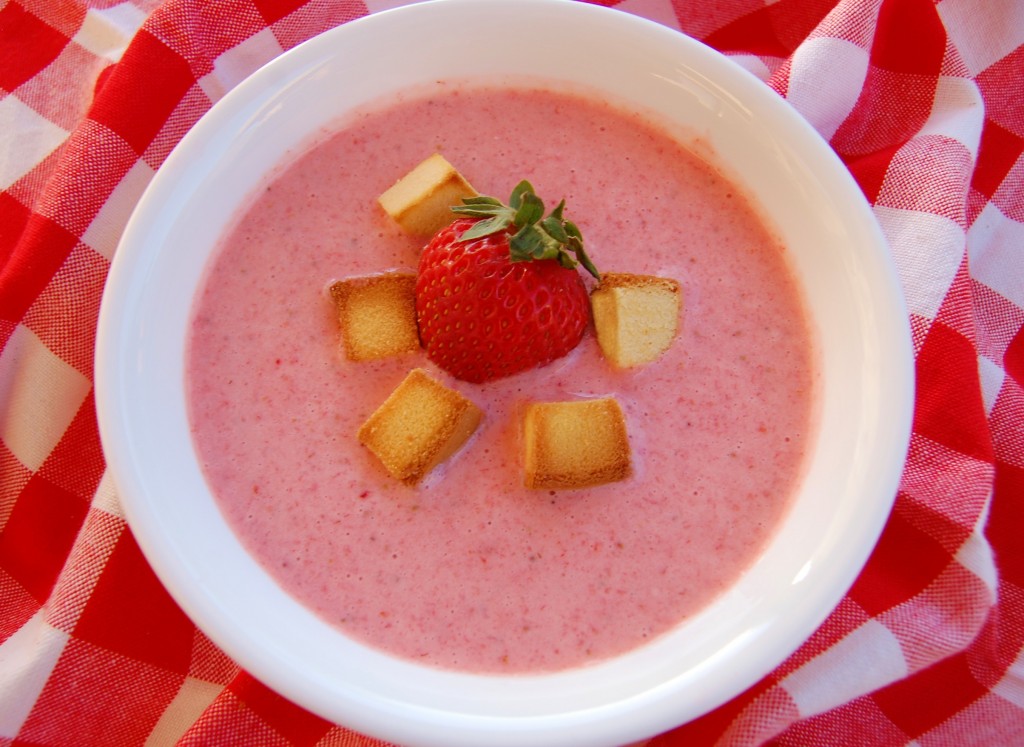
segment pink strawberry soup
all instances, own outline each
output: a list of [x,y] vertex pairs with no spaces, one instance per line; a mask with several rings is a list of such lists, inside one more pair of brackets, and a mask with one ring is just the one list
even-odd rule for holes
[[[192,431],[203,468],[222,511],[245,546],[288,593],[356,639],[399,656],[443,668],[485,673],[550,671],[583,665],[638,647],[702,609],[751,566],[786,512],[802,471],[813,425],[817,382],[815,345],[785,251],[735,185],[656,125],[586,97],[556,91],[447,84],[358,112],[283,166],[252,198],[212,260],[195,306],[187,362]],[[455,381],[417,353],[377,362],[355,364],[344,359],[327,286],[333,279],[397,269],[414,271],[422,241],[404,235],[376,204],[376,197],[415,164],[439,150],[483,193],[505,198],[519,180],[528,177],[551,208],[563,196],[599,270],[665,275],[681,282],[685,299],[681,330],[671,350],[651,365],[628,371],[613,370],[602,357],[591,330],[572,354],[543,368],[479,386]],[[531,491],[523,487],[520,423],[524,403],[614,395],[625,411],[635,471],[627,481],[572,492]],[[423,367],[477,403],[486,414],[478,432],[456,456],[414,489],[395,482],[355,437],[357,429],[413,367]]]

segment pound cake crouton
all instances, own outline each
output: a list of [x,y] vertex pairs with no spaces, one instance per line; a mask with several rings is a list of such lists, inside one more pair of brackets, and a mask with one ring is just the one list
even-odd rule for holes
[[415,274],[403,273],[388,273],[352,278],[334,282],[329,289],[336,306],[346,358],[353,361],[363,361],[377,359],[415,351],[420,347],[415,310]]
[[680,309],[682,305],[682,295],[679,283],[671,278],[623,273],[603,273],[600,284],[591,292],[592,311],[598,343],[606,358],[619,368],[627,368],[651,363],[670,347],[678,331]]
[[611,397],[605,398],[564,402],[531,403],[527,408],[524,416],[525,484],[528,488],[551,489],[570,489],[587,487],[625,479],[632,473],[631,454],[623,413],[617,401]]
[[456,217],[449,208],[462,204],[462,199],[477,196],[477,192],[455,168],[442,155],[435,153],[418,165],[379,196],[378,202],[391,217],[408,233],[415,235],[430,236],[449,224]]
[[483,413],[476,405],[456,391],[431,378],[423,369],[413,369],[377,410],[367,420],[358,431],[358,440],[377,457],[392,476],[409,485],[415,485],[433,469],[453,455],[477,429]]

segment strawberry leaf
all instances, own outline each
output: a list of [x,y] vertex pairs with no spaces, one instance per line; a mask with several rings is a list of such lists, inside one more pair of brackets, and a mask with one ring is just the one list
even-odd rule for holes
[[480,219],[458,237],[458,241],[466,241],[491,235],[503,231],[514,231],[509,239],[510,260],[514,262],[550,259],[558,261],[561,266],[572,270],[581,264],[593,277],[600,279],[600,274],[584,251],[582,234],[577,226],[563,217],[565,201],[561,200],[548,216],[544,217],[544,203],[536,194],[529,181],[523,180],[514,188],[507,206],[494,197],[480,196],[463,199],[463,205],[450,208],[454,213]]
[[541,225],[548,234],[556,241],[563,244],[569,244],[569,236],[563,227],[563,223],[556,218],[554,213],[543,220]]
[[[487,196],[475,196],[463,198],[464,205],[471,206],[493,206],[499,208],[505,208],[501,201],[493,197]],[[452,210],[460,210],[463,208],[453,207]]]
[[490,235],[507,229],[511,224],[511,217],[503,213],[479,220],[463,233],[459,238],[460,241],[466,241]]
[[528,180],[522,180],[513,190],[509,201],[509,205],[514,211],[518,211],[521,206],[524,195],[528,193],[534,194],[534,190],[533,187]]
[[544,208],[543,201],[532,192],[527,192],[522,195],[521,203],[516,212],[513,220],[513,224],[520,227],[531,226],[537,223],[543,216]]

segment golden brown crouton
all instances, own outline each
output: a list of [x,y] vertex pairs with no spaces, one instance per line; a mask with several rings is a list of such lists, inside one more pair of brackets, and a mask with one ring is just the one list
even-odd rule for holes
[[585,487],[621,480],[631,475],[631,454],[622,410],[614,397],[566,402],[534,403],[528,406],[524,417],[525,485],[529,488],[568,489]]
[[415,311],[414,289],[417,276],[406,273],[387,273],[383,274],[358,277],[337,281],[330,286],[330,293],[336,305],[346,357],[354,361],[366,361],[416,351],[420,346]]
[[433,469],[456,452],[474,432],[483,416],[481,410],[462,395],[433,379],[423,369],[414,369],[409,374],[358,430],[358,440],[377,456],[391,475],[409,485],[416,484]]
[[603,273],[600,284],[591,292],[592,310],[598,342],[605,356],[617,367],[626,368],[651,363],[669,348],[678,331],[682,295],[679,283],[673,279],[623,273]]
[[450,207],[462,204],[462,198],[476,196],[477,192],[453,166],[440,154],[434,154],[422,162],[378,197],[379,205],[407,232],[415,235],[430,236],[451,223],[455,216]]

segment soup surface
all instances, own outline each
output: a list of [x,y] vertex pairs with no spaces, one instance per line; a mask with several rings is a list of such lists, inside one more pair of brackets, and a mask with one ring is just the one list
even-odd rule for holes
[[[369,645],[437,667],[479,672],[533,672],[574,667],[637,647],[705,607],[755,560],[786,511],[806,456],[816,388],[815,351],[802,301],[787,264],[786,253],[738,189],[664,130],[601,102],[566,92],[448,84],[359,112],[280,169],[236,221],[209,267],[195,307],[188,353],[190,421],[205,473],[226,518],[243,543],[285,590],[327,620]],[[614,371],[601,355],[591,330],[572,354],[543,368],[479,386],[453,380],[418,352],[375,363],[346,361],[326,286],[334,279],[398,269],[415,271],[422,241],[404,235],[376,204],[377,195],[435,150],[444,153],[481,193],[505,198],[519,179],[528,178],[551,207],[563,196],[598,269],[675,277],[683,286],[684,310],[679,334],[668,353],[641,369]],[[614,395],[625,411],[635,474],[625,481],[584,490],[549,492],[523,488],[520,423],[524,403]],[[424,367],[485,410],[481,428],[456,456],[413,489],[390,478],[354,435],[360,426],[413,367]]]

